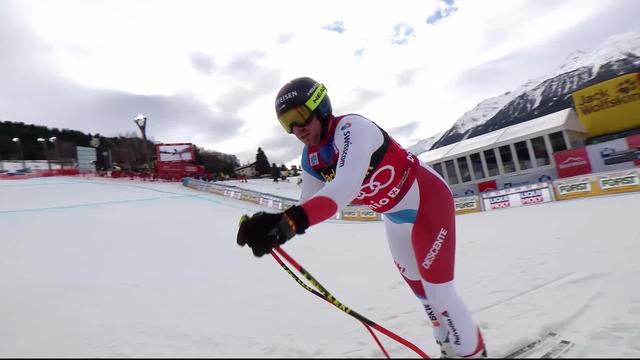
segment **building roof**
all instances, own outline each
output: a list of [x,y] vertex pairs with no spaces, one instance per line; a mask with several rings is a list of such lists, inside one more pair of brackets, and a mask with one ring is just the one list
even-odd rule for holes
[[253,167],[255,166],[256,162],[254,162],[252,163],[238,167],[234,170],[237,171]]
[[419,157],[423,162],[432,163],[455,158],[473,153],[532,138],[538,136],[563,130],[570,130],[583,133],[587,132],[580,122],[575,112],[571,107],[551,114],[500,129],[471,138],[465,139],[455,143],[420,154]]

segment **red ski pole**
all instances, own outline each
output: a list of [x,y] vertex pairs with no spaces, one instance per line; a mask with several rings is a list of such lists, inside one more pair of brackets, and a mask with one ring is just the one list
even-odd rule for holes
[[[370,320],[340,302],[308,272],[280,247],[277,245],[271,253],[274,258],[288,274],[294,278],[303,288],[333,305],[342,311],[360,321],[365,326],[387,358],[390,357],[371,328],[378,331],[409,348],[423,358],[429,359],[428,355],[415,345],[403,338]],[[279,257],[278,253],[312,284],[317,290],[310,287],[294,274]]]

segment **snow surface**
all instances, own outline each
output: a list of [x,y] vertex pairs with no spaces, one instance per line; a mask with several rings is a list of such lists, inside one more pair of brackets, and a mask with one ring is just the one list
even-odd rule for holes
[[[255,259],[248,249],[234,243],[239,215],[263,209],[259,206],[189,189],[177,184],[69,177],[0,181],[0,357],[349,357],[383,357],[363,325],[300,287],[270,256]],[[640,220],[640,193],[568,201],[458,216],[457,287],[484,334],[490,356],[497,357],[551,329],[578,343],[569,357],[640,357]],[[283,248],[343,303],[437,357],[438,352],[424,311],[398,273],[388,251],[382,223],[329,221],[286,243]],[[243,186],[295,193],[297,184],[252,180]],[[413,352],[379,334],[392,357],[417,357]]]

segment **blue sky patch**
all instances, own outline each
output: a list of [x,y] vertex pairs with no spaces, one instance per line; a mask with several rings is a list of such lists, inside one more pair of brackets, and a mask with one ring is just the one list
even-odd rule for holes
[[326,25],[321,28],[326,30],[333,31],[337,32],[341,34],[345,31],[346,31],[346,28],[343,21],[335,21],[335,22],[329,25]]

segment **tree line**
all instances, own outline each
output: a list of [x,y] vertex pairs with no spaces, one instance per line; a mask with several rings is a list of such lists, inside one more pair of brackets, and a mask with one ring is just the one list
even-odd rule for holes
[[[149,166],[146,160],[146,153],[152,163],[155,159],[155,144],[149,140],[145,141],[133,131],[114,137],[106,137],[99,134],[84,133],[76,130],[52,128],[20,122],[1,121],[0,126],[0,160],[40,160],[44,159],[53,161],[72,162],[76,157],[76,146],[96,148],[96,169],[109,170],[117,167],[123,170],[136,171],[148,170]],[[240,163],[235,155],[209,150],[195,146],[195,164],[204,165],[206,173],[218,174],[222,173],[232,175]]]

